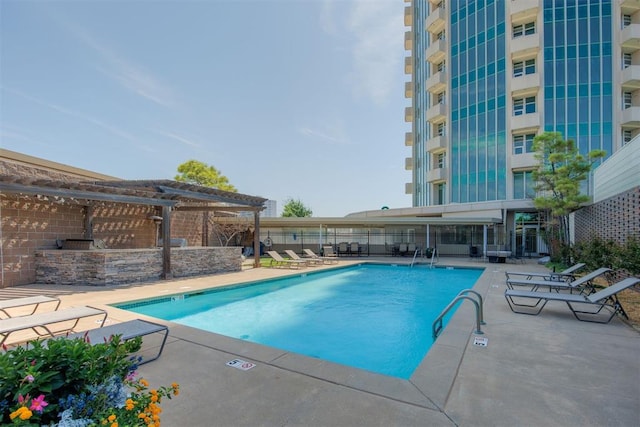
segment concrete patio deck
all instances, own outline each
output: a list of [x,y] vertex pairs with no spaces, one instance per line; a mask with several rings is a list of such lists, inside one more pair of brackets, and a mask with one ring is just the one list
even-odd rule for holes
[[[578,322],[564,304],[550,302],[539,316],[512,314],[504,298],[505,282],[504,271],[545,271],[544,267],[534,264],[493,264],[475,260],[441,258],[439,265],[484,267],[485,271],[473,288],[484,296],[484,335],[475,335],[475,314],[471,302],[463,303],[409,381],[389,377],[202,331],[170,322],[153,320],[170,326],[169,338],[161,358],[140,368],[140,372],[153,387],[178,382],[181,388],[180,397],[163,401],[162,425],[168,426],[538,426],[640,426],[640,333],[616,318],[609,325]],[[301,273],[293,270],[260,268],[229,274],[110,288],[33,285],[0,290],[0,298],[44,294],[61,296],[63,307],[86,304],[108,309],[110,322],[116,322],[145,317],[108,306],[113,303],[191,292],[212,287]],[[237,358],[254,363],[255,367],[247,371],[231,368],[225,363]],[[340,261],[340,266],[354,263],[376,261],[373,257]],[[486,347],[474,345],[475,336],[489,339]],[[380,261],[398,263],[411,261],[397,258],[385,258]],[[154,345],[151,338],[145,338],[145,346]]]

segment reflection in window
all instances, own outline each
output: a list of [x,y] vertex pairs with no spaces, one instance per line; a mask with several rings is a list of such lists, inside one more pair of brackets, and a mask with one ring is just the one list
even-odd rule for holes
[[533,74],[536,72],[536,63],[535,59],[531,59],[524,61],[517,61],[513,63],[513,77],[519,77],[524,75]]
[[521,154],[533,152],[533,141],[536,134],[527,134],[523,135],[514,135],[513,140],[514,154]]
[[535,22],[529,22],[529,23],[518,25],[514,25],[513,28],[513,38],[516,38],[521,37],[526,35],[535,34]]
[[535,113],[536,109],[536,96],[521,98],[517,98],[513,100],[513,115],[517,116],[525,114]]
[[632,93],[630,92],[624,92],[623,95],[623,109],[627,109],[631,107],[632,105]]
[[529,198],[531,199],[535,197],[534,182],[532,174],[532,171],[524,171],[520,172],[513,172],[514,190],[514,199],[524,199]]

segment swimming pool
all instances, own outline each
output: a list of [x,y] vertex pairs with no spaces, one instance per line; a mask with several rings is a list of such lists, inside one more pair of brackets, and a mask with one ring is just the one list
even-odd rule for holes
[[433,321],[461,289],[472,288],[484,269],[452,269],[369,264],[297,275],[293,277],[158,299],[117,305],[117,307],[216,333],[387,375],[408,379],[432,345],[431,329]]

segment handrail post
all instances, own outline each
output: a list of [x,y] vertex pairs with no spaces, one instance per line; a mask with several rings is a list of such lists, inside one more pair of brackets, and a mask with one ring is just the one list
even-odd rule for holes
[[[458,294],[440,314],[432,324],[432,336],[434,341],[438,336],[442,329],[442,319],[457,302],[463,299],[470,300],[474,305],[476,309],[476,329],[475,334],[485,334],[481,329],[481,324],[486,324],[483,319],[482,302],[482,298],[480,294],[470,289],[465,289]],[[480,303],[473,298],[465,294],[469,292],[478,296],[480,300]]]
[[486,322],[484,322],[483,309],[483,298],[481,294],[476,291],[472,289],[466,289],[459,292],[458,295],[462,295],[468,293],[472,293],[478,297],[479,301],[479,308],[481,324],[486,325]]

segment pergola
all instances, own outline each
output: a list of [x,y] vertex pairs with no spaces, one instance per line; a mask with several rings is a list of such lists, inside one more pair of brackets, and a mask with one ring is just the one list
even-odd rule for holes
[[[260,264],[260,245],[259,240],[260,218],[259,213],[268,199],[170,180],[132,180],[110,181],[89,181],[75,182],[37,178],[0,175],[0,192],[48,197],[66,203],[84,206],[87,210],[84,227],[87,238],[92,238],[92,202],[97,201],[143,205],[161,208],[162,216],[162,236],[171,236],[171,212],[176,211],[229,212],[249,211],[254,212],[254,264],[257,268]],[[163,250],[163,278],[169,278],[171,274],[171,243],[169,238],[164,238],[162,246]]]

